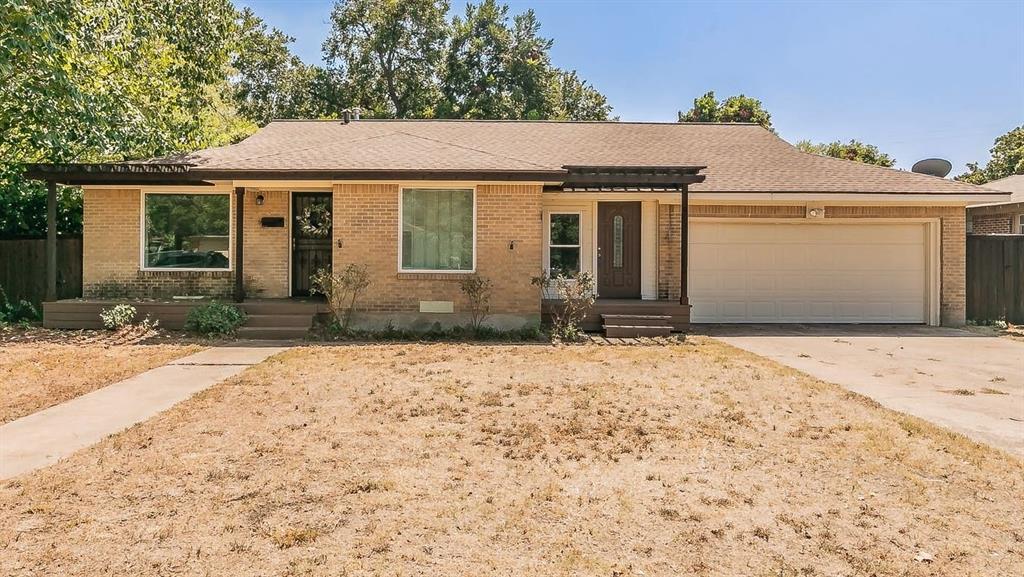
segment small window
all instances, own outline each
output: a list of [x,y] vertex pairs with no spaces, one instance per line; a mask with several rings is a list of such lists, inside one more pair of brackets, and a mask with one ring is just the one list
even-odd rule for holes
[[402,214],[400,269],[408,271],[438,271],[471,272],[474,268],[474,191],[470,189],[403,189],[401,202]]
[[1022,214],[1018,216],[1017,231],[1017,233],[1020,234],[1024,235],[1024,214]]
[[613,268],[623,268],[623,244],[624,226],[623,217],[620,215],[616,215],[613,219]]
[[145,222],[143,242],[143,268],[178,269],[228,269],[230,261],[230,199],[227,194],[151,194],[144,195],[144,208]]
[[552,213],[550,217],[549,234],[549,274],[553,277],[561,275],[570,277],[580,272],[580,255],[581,251],[580,238],[580,213],[564,213],[558,214]]

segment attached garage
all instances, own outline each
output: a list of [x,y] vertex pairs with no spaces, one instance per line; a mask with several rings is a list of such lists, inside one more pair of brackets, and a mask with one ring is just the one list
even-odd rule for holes
[[803,221],[799,222],[704,221],[691,218],[689,245],[689,284],[692,323],[937,323],[937,261],[933,253],[932,222]]

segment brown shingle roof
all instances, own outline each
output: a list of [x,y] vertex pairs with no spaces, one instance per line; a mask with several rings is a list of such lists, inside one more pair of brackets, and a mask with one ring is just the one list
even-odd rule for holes
[[340,121],[275,121],[239,144],[149,162],[190,162],[200,170],[358,170],[535,171],[558,170],[567,165],[608,166],[705,166],[706,181],[690,187],[693,192],[777,192],[991,194],[983,188],[951,180],[804,153],[758,125],[740,124],[516,121],[359,120],[346,124]]

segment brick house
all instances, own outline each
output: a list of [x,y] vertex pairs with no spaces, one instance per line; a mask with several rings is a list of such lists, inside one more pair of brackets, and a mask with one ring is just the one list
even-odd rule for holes
[[[604,316],[624,314],[662,318],[679,330],[691,323],[776,322],[964,324],[965,312],[965,208],[969,203],[1001,201],[1007,195],[950,180],[803,153],[758,125],[606,122],[377,120],[275,121],[239,144],[168,158],[102,165],[36,165],[30,173],[36,178],[84,188],[84,301],[116,298],[155,302],[191,294],[245,301],[300,298],[308,294],[310,273],[325,266],[367,265],[372,279],[356,320],[364,326],[423,326],[466,322],[466,302],[458,283],[466,274],[477,273],[493,281],[490,323],[506,328],[538,321],[549,302],[530,281],[542,271],[594,273],[598,295],[593,326]],[[49,302],[46,322],[51,326],[86,326],[89,321]]]
[[1010,193],[1009,199],[1001,202],[976,203],[969,205],[967,211],[968,233],[980,235],[1024,234],[1024,175],[1011,175],[1011,176],[984,184],[984,188],[999,192]]

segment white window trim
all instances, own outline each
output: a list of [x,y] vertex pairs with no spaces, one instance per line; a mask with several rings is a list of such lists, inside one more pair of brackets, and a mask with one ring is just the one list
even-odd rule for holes
[[[583,269],[583,212],[580,210],[552,210],[547,212],[545,234],[545,242],[546,248],[544,254],[544,270],[549,274],[551,273],[550,256],[550,250],[553,248],[577,248],[579,251],[579,261],[578,266],[581,272]],[[551,241],[551,223],[552,217],[558,215],[575,215],[579,218],[578,242],[574,245],[554,245]]]
[[1024,235],[1024,214],[1017,215],[1016,229],[1016,234],[1020,234]]
[[[398,204],[397,271],[401,274],[453,274],[462,275],[475,274],[477,270],[477,254],[478,250],[477,243],[478,236],[477,207],[478,185],[468,186],[463,185],[441,186],[399,186],[399,193]],[[472,242],[473,262],[470,270],[439,269],[411,269],[403,268],[403,227],[404,217],[403,213],[404,199],[404,194],[407,189],[420,190],[426,189],[431,190],[472,190]]]
[[[229,272],[234,270],[235,246],[235,195],[225,191],[193,190],[178,190],[174,191],[160,190],[147,190],[143,189],[140,193],[139,270],[146,272]],[[227,196],[229,200],[228,231],[229,240],[228,257],[229,264],[228,268],[189,268],[167,267],[146,267],[146,206],[145,202],[147,195],[160,195],[158,194],[170,195],[203,194]]]

